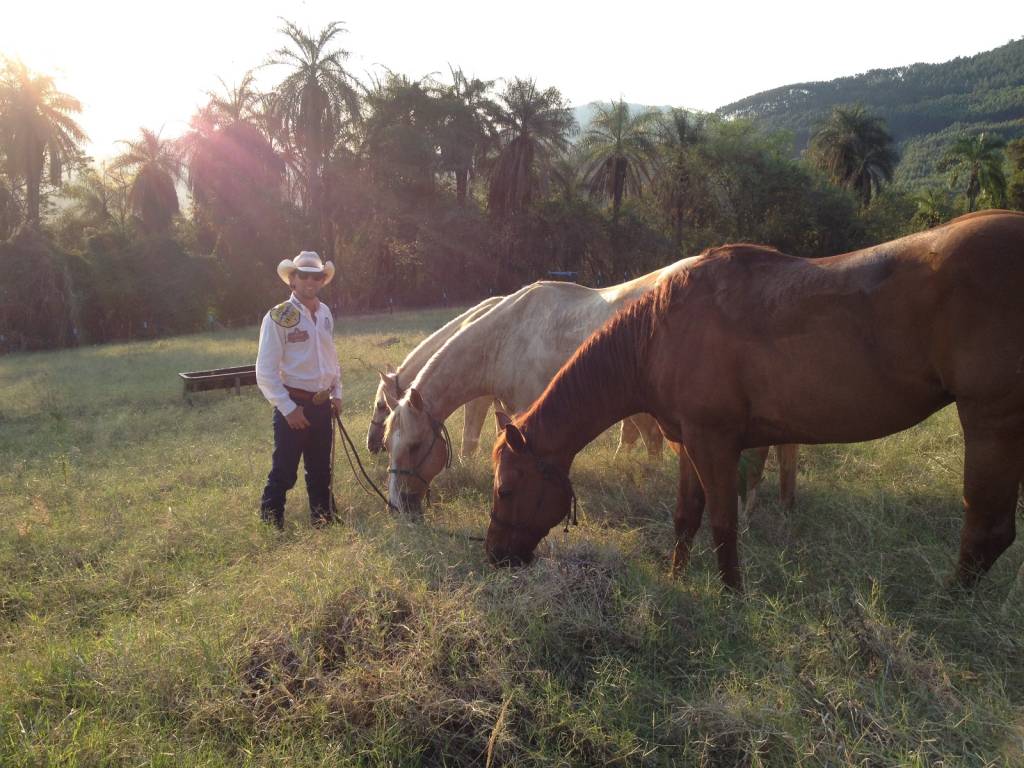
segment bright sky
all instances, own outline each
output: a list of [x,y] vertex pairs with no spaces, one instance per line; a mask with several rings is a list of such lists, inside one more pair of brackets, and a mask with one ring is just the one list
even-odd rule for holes
[[[574,105],[623,97],[630,102],[711,110],[753,93],[794,82],[820,80],[918,62],[939,62],[988,50],[1024,36],[1024,1],[995,0],[974,6],[937,0],[860,0],[854,3],[795,0],[729,0],[697,3],[636,1],[615,3],[521,0],[511,4],[476,0],[413,2],[401,0],[343,3],[336,0],[178,0],[174,2],[87,0],[9,1],[0,15],[0,53],[21,58],[31,69],[55,75],[58,87],[82,100],[80,122],[92,138],[91,152],[99,157],[117,152],[116,140],[133,137],[142,125],[178,136],[207,91],[220,89],[217,76],[232,85],[285,41],[278,31],[282,16],[315,33],[331,20],[343,21],[348,31],[340,42],[351,54],[350,69],[359,77],[386,67],[417,78],[431,72],[447,76],[449,63],[485,79],[534,76],[541,86],[555,85]],[[261,70],[258,82],[268,87],[281,78],[280,68]]]

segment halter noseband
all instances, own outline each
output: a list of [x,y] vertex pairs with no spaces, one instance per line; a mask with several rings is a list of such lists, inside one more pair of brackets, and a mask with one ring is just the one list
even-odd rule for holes
[[[577,499],[570,477],[553,464],[539,457],[535,457],[536,465],[543,479],[558,482],[567,490],[571,503],[570,508],[563,519],[565,523],[564,532],[568,534],[570,522],[574,526],[578,526]],[[536,508],[539,512],[543,501],[543,489]]]
[[[563,519],[565,524],[563,531],[568,534],[570,522],[574,526],[578,526],[577,499],[571,480],[567,473],[563,472],[555,465],[533,454],[536,467],[543,480],[561,485],[568,492],[570,499],[570,507]],[[539,513],[543,506],[544,494],[544,485],[536,505],[535,512]],[[509,523],[499,520],[499,524],[511,527]],[[491,520],[495,519],[492,507]],[[527,528],[533,527],[526,524]],[[545,536],[547,531],[543,531]]]
[[411,469],[406,469],[389,466],[388,473],[398,476],[413,476],[426,486],[430,483],[420,475],[419,470],[432,453],[434,447],[439,439],[444,441],[446,448],[445,469],[450,468],[452,464],[453,454],[450,435],[444,422],[434,419],[430,413],[424,409],[430,423],[432,432],[432,439],[429,447],[417,464]]

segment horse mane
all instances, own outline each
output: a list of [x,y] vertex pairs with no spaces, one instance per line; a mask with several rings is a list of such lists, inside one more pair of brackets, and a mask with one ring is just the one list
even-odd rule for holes
[[585,341],[562,367],[529,409],[513,421],[525,431],[529,431],[529,425],[544,420],[547,414],[574,412],[585,397],[589,407],[599,410],[617,408],[623,391],[634,391],[643,386],[642,379],[649,345],[661,318],[670,305],[675,286],[686,279],[685,270],[645,294],[619,311]]

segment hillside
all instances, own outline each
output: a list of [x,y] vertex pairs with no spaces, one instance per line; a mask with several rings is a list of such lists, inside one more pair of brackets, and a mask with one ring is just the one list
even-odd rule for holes
[[885,119],[898,144],[902,160],[896,180],[913,185],[937,173],[934,166],[944,147],[960,132],[990,131],[1007,140],[1024,135],[1024,37],[993,50],[939,64],[917,64],[889,69],[880,69],[827,82],[797,83],[762,92],[719,108],[716,113],[728,118],[751,118],[770,131],[792,131],[797,153],[805,147],[813,127],[836,105],[860,103]]

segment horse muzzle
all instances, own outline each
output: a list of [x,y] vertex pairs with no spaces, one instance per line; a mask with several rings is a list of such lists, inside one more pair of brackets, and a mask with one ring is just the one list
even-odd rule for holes
[[533,561],[535,556],[533,552],[528,552],[524,554],[513,553],[500,547],[493,547],[487,546],[486,551],[489,562],[494,566],[516,568],[528,565]]
[[404,514],[418,520],[423,518],[422,503],[422,495],[413,493],[401,492],[399,495],[399,501],[398,508],[400,514]]

